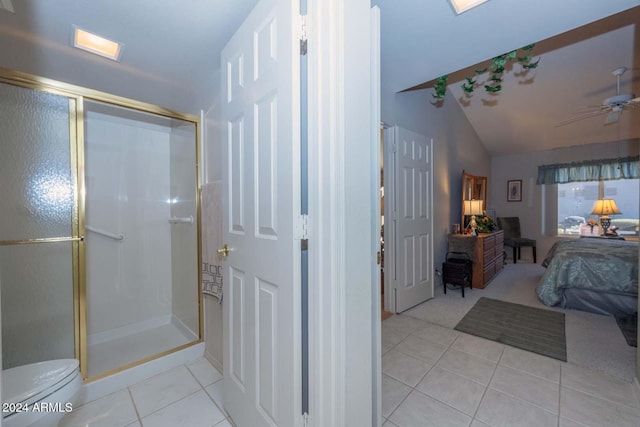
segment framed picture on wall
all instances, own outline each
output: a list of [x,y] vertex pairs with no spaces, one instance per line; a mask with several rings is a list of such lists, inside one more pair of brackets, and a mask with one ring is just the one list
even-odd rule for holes
[[509,180],[507,183],[507,202],[518,202],[522,201],[522,180]]

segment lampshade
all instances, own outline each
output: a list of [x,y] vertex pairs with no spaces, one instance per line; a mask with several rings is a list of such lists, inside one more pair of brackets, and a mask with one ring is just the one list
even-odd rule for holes
[[483,201],[481,200],[465,200],[463,201],[464,207],[464,214],[467,215],[480,215],[483,213],[482,206]]
[[596,215],[603,216],[615,214],[621,214],[621,213],[613,199],[600,199],[595,202],[593,209],[591,213],[592,215]]

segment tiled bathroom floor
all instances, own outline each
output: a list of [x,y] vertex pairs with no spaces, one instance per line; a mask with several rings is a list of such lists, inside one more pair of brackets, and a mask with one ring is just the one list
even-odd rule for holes
[[[480,338],[408,316],[395,315],[382,323],[382,411],[384,427],[443,427],[447,426],[496,427],[611,427],[640,426],[640,397],[635,385],[594,371]],[[222,376],[206,359],[202,358],[175,368],[75,409],[62,420],[60,427],[201,427],[231,427],[232,423],[222,408]]]
[[222,408],[222,376],[204,357],[192,362],[175,368],[119,391],[74,409],[71,413],[67,414],[60,423],[59,427],[185,427],[232,427],[231,422]]
[[395,315],[382,323],[382,411],[385,421],[383,427],[401,426],[440,427],[446,426],[497,427],[601,427],[640,427],[640,397],[635,385],[594,371],[463,333],[408,316]]

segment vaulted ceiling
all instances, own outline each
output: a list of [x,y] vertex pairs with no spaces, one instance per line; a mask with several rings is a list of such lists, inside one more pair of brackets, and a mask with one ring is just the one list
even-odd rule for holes
[[[455,14],[447,1],[408,0],[400,2],[389,0],[372,0],[381,7],[382,88],[397,93],[412,88],[433,88],[434,79],[445,74],[449,75],[448,94],[443,102],[457,102],[491,155],[511,154],[569,146],[640,138],[640,109],[624,112],[618,124],[604,126],[604,115],[557,127],[559,122],[585,110],[579,107],[600,105],[604,99],[616,94],[615,78],[610,72],[623,65],[629,68],[622,78],[620,92],[640,94],[640,21],[640,1],[602,2],[597,0],[577,1],[531,0],[513,1],[493,0],[460,15]],[[505,74],[501,92],[494,96],[479,88],[468,98],[459,87],[466,76],[473,76],[475,69],[484,68],[488,59],[535,42],[533,54],[541,59],[538,68],[523,75],[518,64]],[[428,108],[440,108],[436,103]]]
[[[578,144],[640,137],[640,110],[624,113],[616,126],[602,126],[603,116],[560,127],[554,125],[584,105],[600,104],[602,99],[615,94],[615,81],[610,72],[617,67],[640,68],[638,14],[639,0],[604,1],[600,0],[490,0],[480,7],[456,16],[447,0],[372,0],[381,10],[382,86],[384,91],[394,93],[425,84],[444,74],[450,74],[449,93],[444,102],[459,102],[462,110],[491,154],[503,154]],[[0,9],[0,67],[11,68],[192,113],[208,108],[219,89],[219,52],[237,27],[258,0],[191,0],[179,2],[152,0],[12,0],[14,13]],[[517,70],[507,73],[502,92],[495,97],[478,90],[471,98],[464,98],[457,82],[483,60],[537,41],[536,53],[541,59],[539,67],[524,78],[516,76]],[[122,60],[118,63],[74,49],[70,44],[72,24],[125,44]],[[640,69],[628,71],[623,77],[621,91],[640,94]],[[622,14],[582,28],[586,24],[622,12]]]
[[[504,75],[501,92],[493,94],[478,87],[470,96],[464,92],[461,84],[467,75],[480,82],[486,80],[488,74],[474,75],[475,70],[486,67],[486,62],[450,74],[450,98],[444,102],[457,102],[490,153],[495,155],[517,153],[594,143],[612,142],[640,138],[640,108],[623,110],[617,122],[605,124],[607,109],[593,116],[589,113],[600,111],[604,100],[617,94],[617,82],[613,70],[623,67],[628,68],[620,77],[619,93],[640,95],[640,7],[636,7],[536,43],[533,60],[539,60],[539,68],[527,71],[515,63]],[[433,81],[418,86],[415,88],[433,87]]]

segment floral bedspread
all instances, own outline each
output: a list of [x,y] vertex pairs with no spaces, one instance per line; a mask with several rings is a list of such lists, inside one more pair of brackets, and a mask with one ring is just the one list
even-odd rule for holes
[[536,288],[536,293],[543,303],[549,306],[558,305],[562,300],[563,290],[567,288],[578,288],[594,291],[637,296],[638,292],[638,243],[620,240],[589,238],[579,238],[558,241],[553,245],[542,264],[547,269]]

